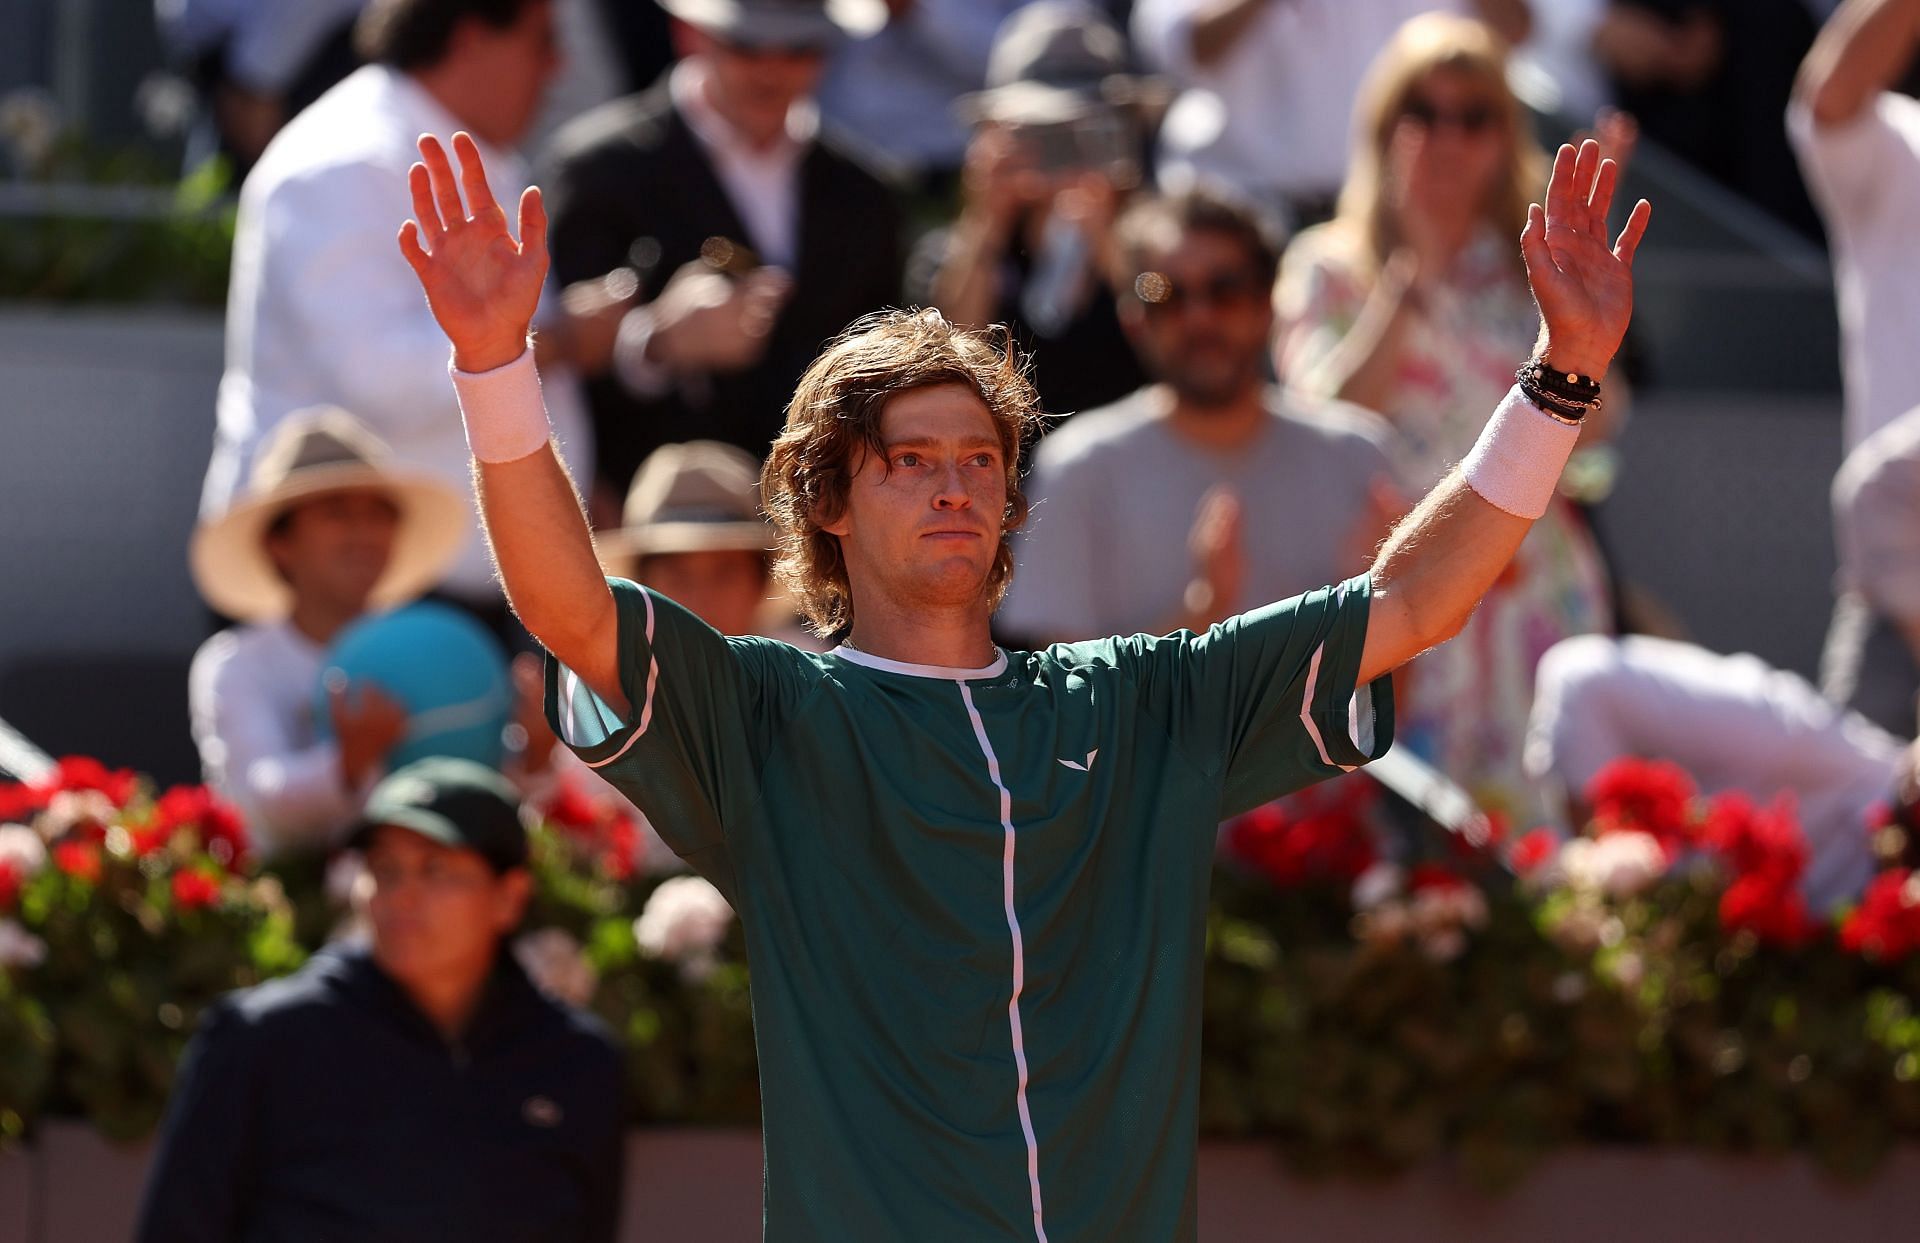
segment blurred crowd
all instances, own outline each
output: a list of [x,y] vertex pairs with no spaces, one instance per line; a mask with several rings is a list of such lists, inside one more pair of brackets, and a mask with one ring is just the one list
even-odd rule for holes
[[[208,777],[242,807],[269,850],[334,846],[381,775],[450,738],[537,793],[600,787],[546,727],[540,660],[506,608],[475,521],[446,345],[395,245],[419,134],[471,133],[502,204],[538,183],[549,219],[550,283],[534,336],[547,403],[609,571],[656,586],[722,630],[813,643],[771,587],[756,473],[802,368],[847,323],[887,305],[927,305],[962,326],[1000,325],[1031,362],[1053,428],[1029,450],[1031,508],[996,635],[1008,646],[1193,627],[1363,571],[1391,525],[1468,451],[1540,331],[1514,240],[1546,177],[1535,122],[1589,131],[1623,164],[1644,138],[1683,155],[1782,219],[1828,238],[1842,305],[1848,457],[1833,490],[1842,574],[1822,685],[1683,646],[1630,606],[1590,517],[1595,495],[1566,488],[1463,633],[1399,675],[1398,739],[1510,823],[1569,822],[1585,778],[1615,754],[1659,752],[1715,782],[1796,792],[1804,808],[1830,807],[1830,899],[1866,876],[1856,823],[1868,802],[1910,793],[1920,583],[1920,354],[1906,345],[1920,321],[1920,107],[1911,96],[1920,0],[1671,0],[1141,0],[1131,5],[1075,0],[338,0],[294,3],[157,0],[164,27],[206,92],[204,141],[244,165],[216,434],[191,561],[197,584],[226,627],[201,650],[190,675],[194,729]],[[1600,449],[1630,412],[1631,377],[1615,374],[1582,449]],[[504,653],[491,676],[458,665],[468,639]]]

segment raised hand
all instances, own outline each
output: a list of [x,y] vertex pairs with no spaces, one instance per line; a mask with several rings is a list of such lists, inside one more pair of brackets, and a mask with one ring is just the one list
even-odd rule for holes
[[1562,144],[1554,160],[1545,206],[1531,204],[1521,246],[1530,285],[1544,321],[1543,351],[1554,369],[1602,377],[1618,349],[1631,316],[1633,298],[1631,264],[1650,217],[1651,206],[1643,199],[1635,205],[1616,243],[1608,244],[1607,218],[1619,171],[1615,161],[1602,158],[1599,143],[1588,139],[1578,148]]
[[479,150],[470,136],[460,131],[451,140],[460,164],[458,179],[438,139],[426,134],[418,140],[422,159],[408,170],[414,217],[400,227],[399,249],[419,278],[434,316],[453,344],[456,367],[472,372],[489,370],[515,360],[526,348],[527,335],[547,273],[547,219],[537,187],[528,187],[519,200],[519,241],[509,232],[505,214],[488,186]]

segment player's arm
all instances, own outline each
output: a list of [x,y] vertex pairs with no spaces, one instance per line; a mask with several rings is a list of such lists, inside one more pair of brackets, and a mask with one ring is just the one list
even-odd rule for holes
[[[1396,529],[1371,567],[1373,595],[1358,681],[1364,685],[1457,633],[1517,550],[1533,520],[1544,513],[1579,431],[1519,399],[1517,391],[1500,406],[1465,463],[1447,475]],[[1607,215],[1619,169],[1590,139],[1577,150],[1563,145],[1556,156],[1544,206],[1531,205],[1521,244],[1528,277],[1544,321],[1540,353],[1555,370],[1603,379],[1625,333],[1632,307],[1631,262],[1651,212],[1644,199],[1635,206],[1616,244],[1607,244]]]
[[1808,109],[1817,125],[1843,124],[1861,113],[1883,91],[1892,87],[1920,50],[1920,0],[1848,0],[1826,24],[1802,63],[1794,88],[1795,101]]
[[508,230],[506,217],[487,184],[479,150],[462,132],[452,139],[461,167],[457,177],[440,142],[428,135],[419,140],[423,160],[409,171],[414,217],[400,228],[399,247],[421,282],[434,316],[450,339],[476,479],[482,521],[510,603],[529,632],[619,714],[630,709],[619,679],[616,605],[596,556],[580,499],[554,447],[529,348],[528,334],[547,272],[546,217],[537,188],[528,188],[519,201],[519,241]]

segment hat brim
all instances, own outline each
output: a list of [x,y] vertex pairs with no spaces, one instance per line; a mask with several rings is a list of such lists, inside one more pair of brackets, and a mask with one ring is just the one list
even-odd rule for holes
[[1067,88],[1034,81],[1021,81],[960,96],[953,105],[957,116],[970,123],[1049,124],[1071,121],[1103,108],[1117,108],[1132,111],[1148,121],[1158,117],[1170,103],[1173,91],[1164,78],[1118,73],[1085,88]]
[[662,8],[674,17],[711,34],[731,41],[770,46],[828,46],[849,37],[858,38],[873,34],[885,25],[889,16],[884,0],[831,0],[817,10],[795,10],[793,6],[766,7],[739,0],[658,0]]
[[604,559],[631,558],[667,554],[718,551],[747,551],[764,553],[772,551],[773,533],[767,523],[755,521],[732,522],[671,522],[620,528],[596,536],[596,544]]
[[296,479],[265,494],[246,499],[196,529],[190,542],[189,563],[194,583],[207,603],[219,613],[246,623],[283,618],[292,608],[292,592],[267,555],[263,537],[276,517],[294,503],[348,489],[372,488],[393,497],[400,510],[400,520],[388,566],[368,598],[368,610],[381,610],[411,601],[436,586],[458,553],[472,526],[465,502],[453,489],[427,476],[392,473],[357,463],[301,471]]
[[346,848],[364,852],[370,844],[373,834],[383,827],[399,828],[416,834],[438,844],[458,849],[477,850],[448,818],[422,808],[397,808],[384,810],[379,816],[365,819],[358,823],[346,839]]

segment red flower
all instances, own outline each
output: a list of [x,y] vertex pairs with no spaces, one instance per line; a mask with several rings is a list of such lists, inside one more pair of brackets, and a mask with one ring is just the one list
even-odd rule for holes
[[55,845],[52,854],[54,863],[61,872],[90,884],[97,884],[101,878],[103,869],[101,848],[92,842],[68,841]]
[[1722,927],[1729,932],[1750,932],[1762,943],[1789,949],[1799,948],[1813,939],[1819,927],[1809,914],[1804,898],[1790,880],[1784,885],[1763,872],[1740,876],[1723,894],[1718,908]]
[[220,882],[199,869],[186,869],[176,873],[172,880],[172,895],[176,907],[182,910],[194,910],[210,906],[218,900],[221,890]]
[[14,906],[25,879],[24,874],[18,863],[12,860],[0,860],[0,910],[9,910]]
[[604,817],[601,807],[586,795],[574,782],[562,782],[558,791],[545,808],[546,815],[556,826],[576,833],[590,836],[597,831]]
[[1693,834],[1691,810],[1697,791],[1692,779],[1676,764],[1625,757],[1608,763],[1589,783],[1585,795],[1592,808],[1596,833],[1616,831],[1635,830],[1649,833],[1661,842],[1671,858],[1689,846]]
[[183,830],[191,831],[196,847],[204,850],[225,868],[236,871],[245,860],[249,844],[245,826],[236,812],[218,799],[205,786],[180,786],[170,789],[156,801],[148,820],[133,830],[135,851],[142,856],[164,846]]
[[68,756],[59,761],[54,772],[36,785],[48,793],[67,791],[99,791],[117,806],[123,807],[133,796],[138,784],[138,777],[129,770],[109,770],[99,761],[90,757]]
[[1351,883],[1377,861],[1366,815],[1378,795],[1370,780],[1350,778],[1321,785],[1251,811],[1231,822],[1225,832],[1226,851],[1282,888],[1309,883]]
[[45,808],[50,795],[36,786],[20,784],[0,784],[0,822],[11,822],[24,821]]
[[1522,876],[1530,875],[1548,863],[1554,856],[1558,847],[1558,839],[1553,830],[1543,826],[1533,829],[1512,842],[1507,851],[1508,863],[1516,873]]
[[1713,798],[1700,833],[1701,843],[1722,857],[1737,878],[1761,877],[1774,889],[1788,888],[1801,877],[1807,864],[1808,850],[1790,797],[1783,796],[1765,811],[1756,808],[1746,795],[1730,790]]
[[1914,884],[1914,873],[1903,867],[1880,872],[1869,884],[1858,907],[1847,917],[1840,930],[1840,943],[1848,951],[1888,962],[1897,962],[1920,947],[1920,885]]

